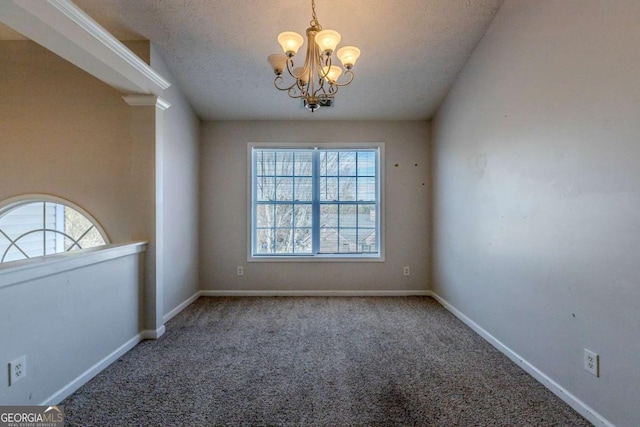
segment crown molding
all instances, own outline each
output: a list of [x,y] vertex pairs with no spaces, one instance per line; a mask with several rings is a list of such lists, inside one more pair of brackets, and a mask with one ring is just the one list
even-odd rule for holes
[[171,84],[112,35],[91,18],[73,3],[68,0],[48,0],[49,3],[82,28],[89,34],[113,52],[129,65],[155,84],[163,90],[166,90]]
[[79,8],[69,0],[1,0],[0,5],[0,21],[111,86],[124,93],[133,94],[151,94],[159,96],[170,86],[169,82]]
[[167,101],[159,96],[151,95],[127,95],[122,97],[126,103],[131,106],[154,106],[159,109],[163,111],[168,109],[172,105]]

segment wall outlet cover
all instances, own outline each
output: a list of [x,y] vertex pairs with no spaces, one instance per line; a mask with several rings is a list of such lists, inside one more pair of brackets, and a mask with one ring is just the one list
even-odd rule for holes
[[23,379],[27,376],[26,356],[24,355],[14,360],[9,363],[9,385],[11,386]]
[[584,369],[595,376],[599,378],[599,356],[598,354],[587,349],[584,349]]

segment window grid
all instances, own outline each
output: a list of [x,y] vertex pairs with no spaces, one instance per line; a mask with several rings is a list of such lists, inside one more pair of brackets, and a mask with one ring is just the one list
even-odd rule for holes
[[4,208],[0,209],[0,263],[63,252],[69,252],[87,247],[97,246],[106,244],[106,238],[91,220],[74,208],[55,201],[26,199],[19,203],[11,204]]
[[[280,253],[292,255],[306,254],[311,252],[297,249],[301,240],[297,238],[311,227],[299,226],[297,219],[301,206],[312,206],[312,201],[298,201],[298,190],[296,182],[297,178],[311,178],[311,175],[296,174],[297,167],[296,158],[303,152],[276,150],[260,150],[261,161],[254,164],[254,169],[257,173],[256,177],[261,180],[264,190],[266,178],[273,180],[273,197],[265,199],[263,191],[260,199],[253,202],[256,212],[254,216],[256,221],[259,214],[259,206],[265,206],[265,211],[272,210],[271,216],[273,220],[270,225],[261,227],[255,222],[254,253],[259,254],[267,254]],[[291,180],[291,191],[284,190],[284,197],[279,194],[279,185],[284,179]],[[273,154],[273,174],[266,174],[271,168],[265,168],[269,159],[265,161],[264,156],[265,152]],[[282,252],[278,250],[281,236],[288,234],[288,239],[281,239],[290,250]],[[255,240],[261,235],[260,231],[267,234],[268,242],[264,242],[258,247]],[[285,213],[286,223],[279,222],[282,215],[278,210],[284,208],[290,205],[289,214]],[[283,169],[287,157],[291,158],[290,162],[289,173],[284,173]],[[282,166],[278,168],[279,156],[283,156]],[[290,193],[290,197],[285,196]]]
[[[346,255],[361,256],[380,255],[379,232],[379,148],[303,149],[252,148],[252,199],[251,252],[253,256],[281,256]],[[335,207],[335,220],[323,218],[323,207]],[[303,179],[309,179],[312,183],[311,196],[304,194]],[[312,216],[301,223],[300,213],[310,209]],[[282,189],[281,185],[285,180],[289,182],[291,189]],[[322,245],[323,237],[330,236],[333,240]],[[260,216],[272,209],[271,219]],[[273,189],[265,192],[266,185],[271,185]],[[335,180],[335,185],[331,188],[330,180]],[[369,224],[362,219],[366,214]],[[284,212],[278,212],[279,206]],[[284,214],[284,221],[280,218]]]
[[[336,179],[337,199],[333,200],[328,200],[326,192],[324,199],[319,202],[320,206],[336,206],[337,227],[323,227],[321,222],[320,229],[324,228],[335,229],[339,236],[335,243],[336,247],[334,252],[330,251],[324,252],[329,254],[334,253],[376,253],[375,247],[368,250],[364,250],[364,245],[361,241],[361,235],[366,235],[371,233],[375,228],[360,227],[360,207],[373,204],[371,200],[367,201],[359,200],[358,196],[360,193],[360,178],[373,178],[375,181],[375,174],[360,174],[360,158],[362,153],[372,152],[359,150],[355,151],[347,149],[345,150],[325,150],[323,171],[320,175],[320,183],[324,177],[327,181],[329,178]],[[360,250],[352,251],[351,250],[343,251],[344,244],[341,242],[342,230],[354,230],[356,248],[360,248]],[[342,206],[354,206],[355,212],[355,226],[342,226]],[[344,178],[352,179],[355,184],[353,191],[353,200],[342,200],[342,192],[343,186],[340,181]],[[342,166],[344,165],[342,157],[354,155],[353,173],[343,173]],[[337,166],[335,175],[328,172],[328,156],[329,152],[333,152],[337,157]],[[328,180],[325,189],[329,189]],[[320,249],[317,253],[323,253]]]

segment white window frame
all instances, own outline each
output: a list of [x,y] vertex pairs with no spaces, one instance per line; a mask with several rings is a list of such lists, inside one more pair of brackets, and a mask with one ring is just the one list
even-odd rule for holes
[[[384,174],[385,168],[385,145],[381,142],[359,142],[355,143],[247,143],[247,262],[385,262],[385,203],[384,192],[385,178]],[[376,218],[377,228],[378,252],[370,254],[356,253],[332,254],[288,255],[254,255],[253,250],[254,227],[253,208],[254,199],[253,194],[253,149],[315,149],[332,150],[356,150],[375,149],[378,153],[377,177],[378,181],[377,195],[378,213]]]
[[[64,216],[64,208],[69,207],[85,217],[99,233],[104,241],[104,245],[109,245],[111,242],[106,232],[100,224],[91,214],[81,207],[70,201],[59,197],[47,194],[25,194],[0,201],[0,217],[25,204],[38,203],[51,203],[56,205],[56,224],[61,224],[57,221],[60,216]],[[45,257],[69,251],[64,250],[63,246],[58,244],[58,236],[63,233],[56,232],[55,237],[55,243],[56,251],[49,253],[38,257]],[[9,262],[20,262],[25,260],[1,262],[3,254],[0,252],[0,265]],[[74,246],[81,247],[74,239],[68,236],[74,242]],[[47,228],[43,224],[43,229]],[[30,260],[30,257],[25,258]],[[37,229],[32,231],[39,231]],[[19,247],[19,245],[14,246]]]

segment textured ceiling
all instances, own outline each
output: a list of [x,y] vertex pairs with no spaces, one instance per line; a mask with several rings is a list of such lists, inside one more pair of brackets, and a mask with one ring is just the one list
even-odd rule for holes
[[[298,119],[357,120],[421,120],[431,118],[504,0],[315,0],[318,19],[324,28],[337,30],[342,36],[341,46],[349,44],[360,47],[362,55],[354,69],[355,78],[352,84],[340,89],[334,107],[321,109],[312,115],[301,104],[273,87],[273,73],[266,59],[269,54],[281,51],[276,39],[280,32],[290,30],[303,34],[311,17],[311,0],[74,0],[77,5],[120,40],[148,39],[154,44],[198,115],[203,120],[283,120]],[[0,29],[0,38],[11,38],[12,34],[6,29]]]

